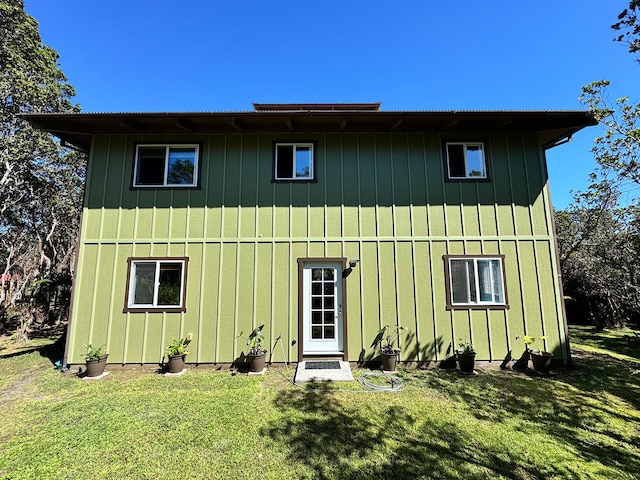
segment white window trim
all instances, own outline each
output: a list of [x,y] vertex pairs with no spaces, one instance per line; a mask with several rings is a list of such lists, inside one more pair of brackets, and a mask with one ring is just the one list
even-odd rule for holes
[[[503,308],[509,308],[506,288],[503,256],[491,256],[453,255],[451,256],[446,256],[447,268],[448,295],[449,295],[448,303],[451,307],[458,308],[488,307],[495,306]],[[478,264],[478,261],[498,261],[501,274],[501,290],[502,302],[488,301],[481,300],[480,284]],[[454,302],[452,266],[451,261],[469,261],[470,259],[474,264],[474,279],[476,302],[470,302],[470,286],[468,282],[469,274],[467,265],[467,302]],[[493,285],[493,270],[489,269],[491,277],[490,285]]]
[[[306,181],[315,180],[315,157],[314,144],[307,142],[276,142],[275,147],[274,170],[274,179],[280,181]],[[297,147],[302,147],[309,148],[310,154],[310,162],[309,177],[278,177],[278,146],[293,146],[293,166],[292,173],[297,172],[296,163],[296,153]]]
[[[487,179],[487,165],[486,150],[484,142],[446,142],[445,147],[447,170],[447,178],[452,180],[477,179]],[[483,166],[484,175],[479,176],[472,176],[465,174],[468,170],[467,149],[468,146],[479,146],[482,152]],[[461,145],[466,148],[463,148],[464,162],[465,176],[452,176],[450,169],[449,149],[449,145]]]
[[[136,148],[133,177],[133,187],[138,188],[164,188],[168,187],[173,188],[191,188],[198,185],[199,167],[199,144],[186,144],[174,143],[170,144],[164,143],[145,143],[143,144],[137,144]],[[140,184],[136,182],[138,171],[138,166],[139,152],[140,148],[145,148],[149,147],[165,147],[165,160],[163,180],[163,185],[150,185]],[[189,184],[172,184],[168,183],[169,161],[169,152],[171,148],[193,148],[195,154],[194,165],[193,182]]]
[[[184,310],[184,299],[186,288],[185,282],[186,280],[186,264],[187,260],[183,258],[129,258],[130,265],[128,283],[127,310],[149,310],[153,309],[162,310],[172,310],[179,309]],[[158,305],[160,266],[167,263],[181,263],[181,273],[180,296],[179,304],[173,305]],[[155,263],[154,287],[153,300],[153,304],[137,304],[133,303],[135,297],[136,277],[136,263]]]

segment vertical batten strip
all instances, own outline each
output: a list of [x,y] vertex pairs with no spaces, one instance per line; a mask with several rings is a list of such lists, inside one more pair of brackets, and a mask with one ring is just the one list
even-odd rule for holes
[[429,177],[428,150],[426,144],[426,137],[424,133],[422,133],[422,150],[425,178],[425,211],[427,231],[427,236],[431,238],[430,213],[430,206],[429,183]]
[[[416,361],[421,361],[422,353],[420,350],[420,339],[419,322],[418,291],[416,271],[417,268],[415,251],[416,247],[415,236],[414,213],[414,202],[412,184],[411,180],[412,176],[412,152],[408,132],[405,137],[407,151],[407,171],[409,179],[408,185],[409,201],[410,230],[411,242],[411,264],[412,280],[414,295],[414,317],[413,326],[415,333],[415,338],[417,354]],[[429,202],[425,202],[425,208],[428,209],[426,205]]]
[[362,234],[362,208],[361,185],[360,154],[360,134],[356,134],[356,155],[357,177],[357,187],[358,203],[357,210],[358,220],[358,237],[359,259],[361,257],[359,281],[359,287],[361,298],[359,303],[360,313],[360,328],[361,350],[364,350],[366,345],[364,340],[365,336],[364,313],[364,305],[366,301],[363,289],[363,279],[364,275],[363,270],[365,262],[362,258],[363,249]]
[[[434,282],[434,276],[433,274],[435,270],[434,265],[433,244],[432,240],[427,243],[428,248],[429,256],[428,254],[431,273],[429,276],[430,285],[432,301],[433,319],[434,345],[437,340],[438,330],[437,326],[437,322],[435,318],[435,309],[436,304]],[[440,353],[438,349],[434,348],[434,360],[438,362],[439,353]]]
[[[103,180],[103,184],[102,199],[100,208],[101,212],[100,215],[100,221],[98,238],[103,238],[104,234],[104,228],[105,206],[106,200],[109,169],[111,162],[107,161]],[[112,135],[108,135],[107,152],[107,159],[109,159],[111,155]]]
[[[196,363],[202,363],[202,334],[203,328],[204,306],[206,275],[205,275],[207,263],[205,260],[208,243],[206,238],[208,230],[209,196],[209,188],[210,184],[208,175],[205,180],[204,171],[210,172],[212,168],[211,161],[211,134],[208,134],[206,144],[206,162],[202,161],[200,165],[199,177],[204,189],[203,233],[204,237],[202,243],[202,259],[201,272],[199,286],[199,314],[197,326],[197,350]],[[204,159],[205,152],[200,152]],[[201,167],[203,167],[206,164],[206,169]]]
[[528,214],[530,226],[530,231],[532,235],[535,235],[535,226],[533,220],[533,212],[532,212],[534,200],[531,194],[531,188],[529,175],[528,162],[526,147],[526,140],[524,134],[525,133],[521,133],[521,143],[523,159],[527,198]]
[[[521,299],[522,311],[522,319],[523,333],[527,332],[526,305],[523,284],[523,275],[520,251],[520,241],[515,239],[514,243],[520,288],[519,289],[519,294]],[[513,180],[510,161],[511,157],[509,151],[510,142],[509,141],[508,134],[505,132],[504,136],[505,140],[505,150],[507,158],[507,167],[511,200],[511,204],[512,220],[514,228],[514,236],[518,236],[518,226],[516,221],[515,210],[513,186]]]
[[[217,312],[215,322],[215,333],[216,331],[214,363],[220,362],[220,342],[222,287],[223,258],[225,253],[224,242],[224,231],[225,215],[226,211],[225,206],[226,184],[227,157],[228,155],[228,134],[224,134],[224,140],[222,162],[222,189],[221,196],[222,200],[220,208],[220,249],[218,267],[218,279],[217,306]],[[235,342],[234,342],[232,354],[235,354]],[[234,336],[236,334],[234,325]]]

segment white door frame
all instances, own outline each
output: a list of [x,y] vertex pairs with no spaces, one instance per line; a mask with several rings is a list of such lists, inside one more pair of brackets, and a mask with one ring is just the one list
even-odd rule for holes
[[346,339],[346,282],[343,273],[346,267],[346,258],[299,258],[298,263],[298,323],[299,327],[298,332],[299,343],[298,350],[299,362],[304,358],[324,356],[347,358]]

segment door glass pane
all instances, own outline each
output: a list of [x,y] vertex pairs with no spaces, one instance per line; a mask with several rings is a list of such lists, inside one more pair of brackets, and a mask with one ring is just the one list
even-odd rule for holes
[[327,339],[334,339],[335,337],[335,330],[334,326],[325,326],[324,329],[324,338]]
[[311,333],[312,339],[322,339],[322,327],[320,326],[313,326],[311,330]]
[[320,311],[313,311],[312,314],[312,324],[322,324],[322,312]]
[[322,309],[322,298],[320,297],[312,297],[312,309]]
[[334,298],[332,297],[325,297],[324,300],[324,308],[333,310],[334,308]]
[[322,280],[322,269],[317,268],[313,268],[315,269],[312,269],[312,280],[314,281],[318,281]]
[[334,293],[334,284],[332,283],[325,283],[324,286],[324,295],[333,295]]
[[324,269],[324,280],[334,280],[334,269]]
[[322,284],[318,283],[312,283],[311,287],[312,293],[312,295],[322,295]]
[[325,311],[324,314],[324,323],[329,325],[334,324],[334,313],[331,311]]

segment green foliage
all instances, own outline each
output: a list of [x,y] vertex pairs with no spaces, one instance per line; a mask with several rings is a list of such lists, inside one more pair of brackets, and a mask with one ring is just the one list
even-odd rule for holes
[[[522,339],[525,345],[527,351],[531,350],[536,351],[544,351],[544,344],[538,344],[538,342],[543,342],[546,338],[546,336],[534,337],[527,335],[523,335]],[[516,340],[520,339],[520,337],[516,337]],[[535,347],[532,349],[529,347],[531,346]]]
[[106,355],[105,349],[106,345],[103,345],[99,347],[95,347],[91,344],[85,344],[86,352],[84,355],[85,361],[98,360],[102,358]]
[[476,353],[476,352],[472,343],[467,341],[466,338],[463,342],[463,338],[458,337],[458,346],[461,352],[465,354],[472,354]]
[[395,326],[385,325],[378,332],[372,344],[374,348],[379,346],[382,354],[389,355],[393,355],[399,353],[401,350],[395,347],[394,343],[400,339],[400,333],[406,329],[404,327],[396,325]]
[[[640,321],[640,271],[637,266],[640,255],[640,203],[637,193],[640,186],[640,105],[623,96],[612,102],[608,98],[608,80],[600,80],[583,87],[580,100],[600,123],[602,134],[595,138],[592,150],[598,166],[590,176],[590,182],[586,191],[575,193],[572,205],[567,209],[556,213],[556,225],[565,293],[573,298],[588,311],[589,320],[602,328],[609,326],[621,326],[631,321]],[[637,15],[640,5],[637,0],[632,0],[612,28],[620,33],[614,40],[628,44],[630,53],[637,53],[640,46],[640,26]]]
[[189,353],[186,348],[192,339],[192,335],[190,332],[185,338],[177,339],[179,340],[174,339],[168,346],[165,351],[165,356],[170,357],[174,356],[185,355]]
[[65,318],[68,307],[68,284],[59,283],[58,278],[68,278],[74,260],[85,169],[85,157],[80,153],[60,147],[51,135],[34,129],[20,115],[35,112],[76,112],[80,107],[71,103],[74,91],[59,67],[57,53],[51,48],[42,44],[36,20],[24,12],[23,0],[8,0],[0,3],[0,200],[0,273],[12,273],[12,279],[6,299],[0,306],[0,323],[6,308],[15,306],[17,301],[31,282],[48,279],[53,281],[32,303],[29,318],[49,322],[57,322]]
[[613,40],[627,44],[629,53],[635,53],[640,52],[640,21],[639,17],[640,13],[640,0],[631,0],[628,7],[621,12],[618,16],[618,22],[614,23],[611,28],[621,33]]
[[[268,350],[263,349],[261,343],[263,339],[264,341],[264,336],[262,332],[264,325],[261,325],[253,329],[253,330],[249,335],[247,339],[247,344],[250,348],[249,349],[248,355],[255,356],[260,356],[265,354]],[[243,336],[242,330],[237,336]]]

